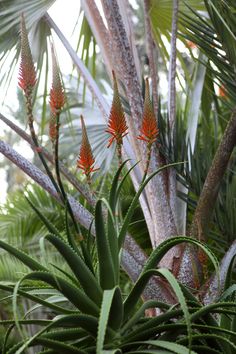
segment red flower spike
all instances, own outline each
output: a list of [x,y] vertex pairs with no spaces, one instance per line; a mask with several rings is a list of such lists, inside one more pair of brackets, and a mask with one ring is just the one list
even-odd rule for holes
[[94,168],[95,159],[94,159],[91,148],[88,138],[85,125],[84,122],[83,116],[81,115],[82,135],[82,139],[79,157],[77,161],[77,168],[83,169],[84,173],[89,180],[90,176],[90,173],[94,172],[100,168]]
[[154,113],[152,107],[149,90],[149,84],[148,79],[146,79],[145,84],[145,96],[144,107],[142,125],[140,130],[140,134],[137,138],[137,139],[145,141],[149,145],[155,142],[159,133],[159,130],[157,126],[157,121]]
[[52,87],[50,91],[50,105],[52,113],[55,114],[59,113],[64,105],[65,101],[65,97],[64,92],[61,81],[58,65],[53,47],[52,45],[52,66],[53,72]]
[[36,83],[36,73],[30,48],[28,38],[25,22],[23,14],[22,13],[21,22],[21,59],[19,71],[19,76],[18,83],[25,93],[31,92]]
[[127,132],[126,132],[128,128],[126,124],[125,116],[121,103],[119,96],[119,93],[117,83],[114,71],[112,71],[113,79],[113,87],[114,91],[112,104],[109,118],[108,123],[108,129],[105,131],[112,135],[112,136],[109,140],[108,147],[107,145],[108,149],[115,140],[117,144],[118,145],[122,145],[123,139],[123,137],[127,135],[129,133]]

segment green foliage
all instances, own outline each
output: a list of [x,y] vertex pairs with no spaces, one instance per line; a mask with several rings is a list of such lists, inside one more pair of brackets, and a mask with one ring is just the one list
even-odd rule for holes
[[[127,228],[138,197],[151,177],[146,179],[134,197],[126,216],[123,221],[117,219],[116,213],[124,180],[129,176],[127,172],[121,180],[120,175],[125,165],[125,161],[113,179],[109,201],[98,200],[95,211],[95,224],[97,257],[99,272],[91,270],[90,261],[80,252],[73,248],[59,230],[54,234],[50,233],[52,229],[51,223],[45,217],[38,213],[49,232],[44,238],[47,242],[44,247],[52,244],[68,266],[67,270],[59,273],[55,267],[46,268],[31,257],[1,240],[0,246],[31,270],[14,286],[0,282],[0,288],[9,294],[13,302],[14,316],[11,320],[1,321],[1,325],[10,325],[2,353],[16,353],[22,353],[26,348],[39,346],[51,353],[146,353],[160,353],[166,350],[171,353],[195,353],[223,351],[233,353],[236,347],[234,343],[235,337],[233,330],[235,323],[235,303],[231,301],[235,289],[231,288],[230,273],[227,278],[226,291],[222,296],[220,302],[205,306],[182,285],[175,278],[168,270],[155,268],[162,258],[174,245],[184,242],[188,242],[198,245],[210,257],[217,271],[218,265],[213,253],[198,241],[185,237],[176,237],[166,241],[154,250],[139,277],[129,293],[123,296],[119,283],[121,274],[119,262],[122,242],[118,243],[121,231]],[[172,289],[175,300],[173,306],[153,300],[139,304],[144,289],[152,275],[159,275]],[[19,334],[19,341],[10,347],[11,331],[15,324]],[[145,316],[145,311],[153,308],[160,309],[161,314],[155,318]],[[30,299],[31,303],[26,314],[20,307],[20,299]],[[35,335],[29,337],[24,328],[30,324],[36,327]],[[36,318],[40,308],[41,314],[50,312],[50,318]],[[89,239],[84,237],[85,247]],[[219,313],[216,320],[214,313]],[[228,272],[232,272],[231,266]]]

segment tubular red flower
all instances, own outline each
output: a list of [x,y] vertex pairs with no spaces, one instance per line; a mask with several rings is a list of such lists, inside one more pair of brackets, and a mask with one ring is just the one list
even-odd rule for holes
[[36,83],[36,73],[30,48],[28,38],[25,22],[24,17],[22,14],[21,21],[21,59],[19,71],[19,75],[18,82],[19,86],[23,89],[25,93],[32,90]]
[[52,64],[53,74],[52,87],[50,91],[50,105],[52,113],[55,114],[59,113],[64,105],[65,101],[65,96],[60,77],[59,70],[54,50],[52,45]]
[[126,124],[125,116],[121,103],[119,96],[119,93],[117,83],[114,71],[112,71],[113,77],[113,84],[114,92],[112,105],[108,122],[108,129],[105,131],[112,135],[112,136],[109,140],[108,147],[110,147],[114,140],[115,142],[116,140],[117,145],[122,145],[123,141],[123,137],[128,134],[127,129],[128,131],[128,128]]
[[137,139],[145,141],[149,145],[156,141],[157,138],[159,133],[159,130],[157,126],[157,121],[154,113],[153,110],[150,98],[149,85],[148,79],[146,79],[145,84],[145,94],[144,109],[143,114],[142,125],[140,130],[140,134],[137,138]]
[[95,160],[93,156],[91,147],[88,138],[85,125],[84,122],[83,116],[81,114],[82,135],[82,139],[79,157],[77,161],[77,168],[78,168],[82,169],[84,174],[88,177],[89,177],[91,173],[99,169],[94,167]]

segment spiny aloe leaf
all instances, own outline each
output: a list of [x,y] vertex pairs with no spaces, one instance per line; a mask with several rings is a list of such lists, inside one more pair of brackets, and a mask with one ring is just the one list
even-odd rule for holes
[[[180,304],[184,314],[185,319],[187,326],[189,338],[189,345],[191,345],[191,328],[190,315],[189,313],[187,304],[180,286],[177,280],[176,279],[168,269],[158,269],[160,270],[151,269],[142,274],[142,275],[136,283],[134,289],[136,286],[136,289],[140,287],[141,288],[146,285],[152,275],[160,275],[166,278],[166,279],[169,283],[173,289]],[[126,318],[137,302],[138,298],[137,297],[135,302],[131,304],[130,301],[131,298],[129,298],[129,301],[124,303],[124,311]]]
[[46,239],[53,244],[67,262],[74,274],[79,281],[85,292],[89,298],[99,305],[102,299],[102,291],[94,276],[84,262],[73,250],[68,244],[59,238],[53,235],[46,235]]
[[200,242],[194,239],[187,237],[180,236],[173,238],[169,239],[161,243],[152,253],[148,259],[141,273],[139,278],[135,284],[133,288],[126,299],[124,304],[125,312],[125,316],[128,316],[136,304],[140,297],[150,277],[147,275],[145,277],[141,277],[146,273],[149,274],[150,269],[155,268],[162,258],[167,252],[170,249],[176,245],[183,242],[188,242],[197,245],[203,249],[207,254],[212,261],[216,269],[218,268],[218,263],[213,253],[204,245]]
[[39,263],[22,251],[21,251],[5,242],[0,240],[0,247],[8,252],[12,255],[14,256],[31,269],[34,270],[47,271],[47,269]]
[[[48,339],[44,338],[35,338],[30,344],[29,346],[42,345],[46,348],[50,348],[55,350],[58,352],[56,353],[66,354],[64,353],[86,354],[86,352],[80,349],[77,349],[75,346],[61,342]],[[20,346],[21,343],[16,345],[9,350],[7,354],[19,354],[23,352],[28,346],[27,342]]]
[[[192,336],[192,340],[194,341],[198,339],[202,340],[205,339],[215,339],[218,344],[218,348],[216,348],[222,352],[220,353],[228,353],[228,344],[231,350],[232,348],[232,353],[235,353],[236,351],[236,347],[227,337],[217,334],[206,333],[202,333],[200,334],[195,334]],[[177,342],[183,344],[188,341],[188,337],[184,337],[180,339]]]
[[130,175],[131,171],[139,164],[139,161],[135,163],[125,174],[122,178],[118,186],[116,194],[116,199],[117,201],[120,194],[122,188],[124,184],[124,183],[129,175]]
[[42,335],[41,338],[45,338],[50,339],[62,341],[71,340],[75,340],[84,336],[85,334],[87,337],[87,332],[86,332],[79,327],[77,328],[73,328],[54,330]]
[[137,342],[137,344],[158,347],[170,350],[171,352],[179,354],[198,354],[188,348],[184,347],[184,346],[179,344],[173,343],[167,341],[157,340],[147,340],[149,341],[141,342]]
[[113,262],[110,248],[105,229],[102,210],[102,202],[103,201],[99,200],[96,205],[95,210],[95,217],[96,239],[97,249],[99,265],[99,276],[100,284],[103,289],[112,289],[115,285],[115,275]]
[[146,310],[152,308],[158,308],[162,310],[167,310],[171,307],[165,303],[164,303],[154,300],[149,300],[142,304],[141,306],[130,319],[122,328],[121,331],[121,335],[131,328],[137,323],[142,316],[144,316]]
[[43,281],[49,284],[60,291],[73,305],[81,311],[85,313],[94,315],[98,315],[98,308],[95,303],[88,298],[81,290],[62,278],[53,274],[46,272],[33,272],[27,275],[21,280],[27,280],[25,279],[34,280],[38,280]]
[[216,271],[218,271],[219,266],[218,261],[214,254],[206,245],[195,239],[189,237],[181,236],[176,236],[178,237],[173,237],[163,242],[152,252],[145,265],[143,269],[143,273],[144,272],[149,269],[156,267],[157,265],[165,254],[166,254],[169,249],[179,244],[184,242],[191,243],[198,246],[205,252],[212,262],[214,266]]
[[148,322],[139,324],[139,326],[135,326],[130,333],[124,333],[122,337],[123,339],[124,346],[125,346],[134,341],[145,340],[147,340],[153,336],[155,336],[158,329],[160,325],[169,321],[172,319],[176,320],[177,319],[179,315],[182,320],[182,317],[183,313],[182,309],[172,309],[163,314],[160,315],[154,318],[149,320]]
[[111,255],[111,259],[113,263],[114,274],[115,278],[115,283],[118,284],[119,280],[119,272],[120,268],[119,259],[118,240],[117,229],[115,218],[115,214],[112,210],[109,203],[108,203],[106,199],[102,198],[101,200],[105,205],[107,209],[108,214],[107,219],[107,233],[106,233],[109,246],[109,248]]
[[197,320],[198,319],[211,312],[214,310],[218,309],[229,308],[236,308],[236,303],[234,302],[217,302],[219,303],[215,303],[208,305],[204,305],[206,306],[202,307],[193,314],[191,316],[191,320],[192,322]]
[[123,312],[124,312],[122,295],[121,292],[120,287],[116,287],[111,306],[110,311],[108,323],[108,326],[114,330],[114,331],[118,330],[121,326],[123,319]]
[[[52,303],[50,303],[43,299],[38,296],[31,294],[30,291],[26,291],[19,289],[18,290],[18,294],[27,299],[31,300],[44,306],[47,308],[51,308],[52,310],[62,314],[68,314],[74,312],[73,310],[66,309]],[[12,287],[0,284],[0,289],[13,293],[14,288]]]
[[74,346],[70,344],[62,343],[64,342],[49,339],[40,337],[34,340],[34,345],[42,345],[47,348],[53,349],[57,351],[57,353],[65,354],[66,353],[71,354],[75,353],[76,354],[86,354],[86,351],[79,349]]
[[117,198],[116,194],[119,181],[120,176],[123,169],[125,165],[129,160],[125,160],[118,169],[116,173],[113,178],[110,190],[109,199],[109,204],[113,212],[115,212],[116,202],[117,202]]
[[103,297],[100,314],[99,321],[97,339],[96,350],[96,354],[100,354],[102,352],[106,333],[109,316],[112,303],[116,288],[114,288],[110,290],[104,290]]

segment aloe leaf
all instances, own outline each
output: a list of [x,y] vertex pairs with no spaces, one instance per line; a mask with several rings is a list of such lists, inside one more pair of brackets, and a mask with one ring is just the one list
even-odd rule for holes
[[158,347],[172,351],[173,353],[182,354],[197,354],[197,353],[191,350],[190,350],[182,345],[166,341],[158,340],[147,340],[149,341],[141,342],[136,342],[135,344],[145,345],[149,345],[153,346]]
[[34,341],[34,345],[43,345],[44,347],[52,349],[57,350],[57,352],[63,354],[67,353],[74,354],[72,353],[82,354],[86,354],[86,351],[79,349],[74,346],[70,344],[62,343],[64,342],[49,339],[40,337]]
[[226,300],[227,298],[231,298],[232,296],[236,291],[236,284],[234,284],[232,285],[224,291],[224,292],[220,297],[218,301],[220,302]]
[[22,251],[21,251],[5,242],[0,240],[0,247],[9,253],[14,256],[31,269],[34,270],[47,271],[47,269],[39,263]]
[[[57,351],[57,353],[66,354],[64,353],[86,354],[86,352],[80,349],[77,349],[75,346],[61,342],[48,339],[44,338],[35,338],[34,340],[30,341],[30,347],[33,346],[38,345],[42,345],[47,348],[53,349]],[[23,352],[29,345],[29,341],[20,346],[18,345],[15,346],[8,351],[8,354],[19,354]]]
[[[52,303],[50,303],[43,299],[38,296],[32,294],[28,291],[24,291],[20,289],[18,289],[18,294],[25,298],[33,301],[53,310],[62,314],[68,314],[74,312],[74,311],[61,307]],[[13,293],[13,287],[8,286],[0,284],[0,289]]]
[[102,289],[112,289],[115,285],[115,275],[112,257],[105,229],[102,210],[102,202],[103,201],[99,200],[96,205],[95,210],[95,218],[96,238],[97,250],[99,265],[99,278]]
[[114,177],[113,178],[110,191],[109,198],[109,204],[113,212],[115,212],[115,209],[117,200],[117,196],[116,194],[120,176],[121,172],[125,165],[129,160],[125,160],[118,169]]
[[119,329],[121,327],[123,319],[123,313],[124,313],[122,296],[121,291],[119,287],[116,287],[110,311],[108,326],[114,330],[115,331]]
[[118,186],[116,194],[116,196],[117,200],[119,196],[122,188],[124,184],[124,183],[129,175],[130,175],[131,171],[139,164],[139,161],[135,163],[125,174],[122,178]]
[[43,281],[49,284],[58,290],[77,308],[81,311],[88,314],[94,315],[98,315],[98,308],[95,303],[86,296],[81,290],[62,278],[53,274],[46,272],[33,272],[27,275],[21,280],[27,280],[25,279],[34,280],[38,280]]
[[171,286],[175,293],[178,300],[183,311],[187,327],[188,334],[188,338],[189,348],[191,348],[192,335],[191,324],[190,316],[187,304],[184,296],[180,286],[178,282],[171,272],[167,269],[159,269],[158,272],[159,273],[163,276],[164,276]]
[[115,283],[118,284],[119,280],[119,273],[120,267],[119,260],[118,239],[117,231],[116,230],[116,226],[115,215],[106,199],[102,198],[101,200],[105,205],[107,208],[108,213],[107,222],[107,237],[109,245],[109,249],[111,254],[111,259],[113,263],[113,266],[115,278]]
[[[181,236],[176,237],[168,239],[160,244],[152,253],[148,259],[144,267],[142,272],[139,277],[133,288],[126,299],[124,303],[125,312],[125,316],[128,316],[136,304],[140,297],[150,277],[147,272],[151,269],[155,268],[162,258],[171,248],[180,243],[187,242],[197,245],[203,249],[212,261],[212,262],[216,269],[218,269],[218,262],[213,253],[207,247],[197,240],[187,237]],[[143,276],[146,272],[147,274],[144,278]]]
[[[189,338],[189,345],[191,345],[191,326],[190,315],[189,313],[187,304],[180,286],[177,280],[176,279],[168,269],[158,269],[160,270],[151,269],[142,274],[138,281],[136,283],[134,287],[134,288],[138,289],[138,293],[139,292],[139,288],[141,288],[145,287],[151,276],[156,275],[160,275],[164,277],[169,283],[173,289],[179,302],[184,314],[185,319],[187,326]],[[125,302],[124,307],[124,312],[127,319],[127,316],[133,308],[137,302],[138,298],[135,299],[137,300],[133,303],[130,302],[132,298],[133,297],[130,297],[128,302]]]
[[45,338],[50,339],[62,341],[71,340],[77,340],[83,337],[84,336],[88,337],[88,334],[84,330],[79,327],[78,328],[74,328],[62,329],[57,330],[57,329],[42,335],[41,338]]
[[145,313],[145,310],[152,308],[158,308],[164,310],[166,310],[170,308],[170,305],[168,305],[165,303],[160,302],[155,300],[149,300],[142,304],[141,306],[129,320],[126,324],[122,327],[121,334],[126,332],[128,329],[132,328]]
[[109,316],[113,298],[116,290],[116,288],[114,288],[110,290],[104,290],[103,297],[100,314],[99,321],[97,339],[96,349],[96,353],[99,354],[102,352],[106,333]]
[[178,237],[173,237],[163,242],[152,252],[145,265],[143,269],[143,273],[144,272],[148,270],[157,266],[157,265],[165,254],[166,254],[168,250],[177,245],[184,242],[191,243],[198,246],[205,252],[212,262],[217,272],[219,268],[219,264],[217,259],[214,254],[206,245],[195,239],[189,237],[181,236],[176,236]]
[[[229,353],[228,348],[232,349],[232,353],[235,353],[236,351],[236,347],[227,337],[217,334],[206,333],[203,333],[199,334],[193,334],[192,339],[194,341],[197,339],[203,340],[204,339],[215,339],[218,344],[218,349],[221,350],[221,353]],[[188,337],[184,337],[180,339],[179,338],[178,343],[184,343],[188,341]]]
[[65,242],[59,238],[53,235],[46,235],[46,239],[53,244],[67,262],[74,274],[80,283],[85,292],[89,298],[99,305],[102,299],[102,290],[98,284],[96,279],[90,270],[86,265],[79,255],[75,253],[71,247]]
[[178,163],[175,163],[166,165],[160,168],[156,171],[151,174],[141,185],[139,189],[135,195],[133,199],[125,217],[118,237],[119,241],[119,248],[121,248],[126,234],[128,228],[132,217],[134,213],[135,207],[137,206],[139,198],[142,192],[149,181],[157,174],[164,170],[164,169],[182,164],[182,162]]
[[217,302],[219,303],[215,303],[208,305],[204,305],[206,306],[202,307],[193,314],[191,316],[191,320],[192,322],[197,320],[200,318],[216,309],[232,308],[236,308],[236,303],[234,302]]
[[160,325],[172,319],[175,319],[183,315],[183,313],[182,309],[173,309],[175,310],[170,310],[165,313],[158,316],[154,318],[149,320],[147,323],[139,324],[139,326],[135,326],[130,333],[126,334],[125,332],[123,335],[123,341],[125,348],[130,343],[133,341],[146,340],[155,335]]

